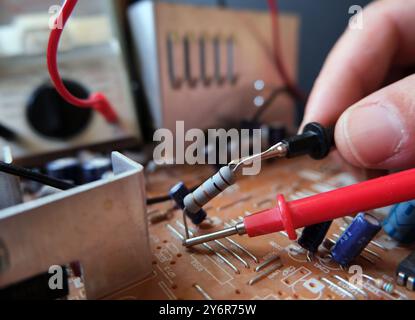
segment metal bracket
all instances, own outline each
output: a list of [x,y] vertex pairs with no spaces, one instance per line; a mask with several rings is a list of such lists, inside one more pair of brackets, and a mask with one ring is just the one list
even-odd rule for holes
[[148,237],[143,167],[118,153],[113,153],[112,158],[114,176],[110,178],[85,185],[0,211],[0,233],[9,254],[9,267],[0,276],[0,288],[4,287],[43,272],[53,265],[62,265],[70,261],[78,261],[83,265],[87,297],[94,299],[104,297],[148,276],[151,272],[151,254]]

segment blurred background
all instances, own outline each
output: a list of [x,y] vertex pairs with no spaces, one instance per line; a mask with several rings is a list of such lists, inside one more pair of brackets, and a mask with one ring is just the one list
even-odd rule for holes
[[[370,1],[356,0],[278,0],[278,19],[275,29],[267,1],[241,0],[215,1],[211,0],[121,1],[104,0],[79,1],[72,17],[65,29],[59,45],[59,68],[66,86],[75,96],[85,97],[96,91],[104,93],[114,107],[120,120],[116,126],[108,123],[95,110],[73,107],[58,95],[50,81],[46,66],[46,49],[50,32],[49,24],[57,12],[56,6],[63,3],[47,0],[0,0],[0,136],[11,146],[15,159],[24,163],[37,163],[87,149],[104,151],[127,148],[139,148],[152,143],[153,133],[156,128],[164,127],[174,130],[176,121],[185,121],[185,128],[252,128],[277,123],[289,132],[295,130],[302,117],[307,96],[329,51],[346,27],[353,14],[348,11],[354,5],[366,6]],[[287,97],[280,96],[276,89],[287,89]],[[279,60],[283,66],[282,71],[278,64]]]
[[[279,6],[282,13],[292,13],[297,15],[301,18],[299,53],[299,76],[298,81],[302,89],[307,92],[311,90],[313,83],[319,72],[326,57],[330,50],[347,26],[351,15],[348,14],[350,6],[359,5],[363,7],[372,1],[358,0],[353,1],[347,0],[338,0],[334,1],[326,0],[316,0],[312,1],[302,0],[279,0]],[[172,3],[180,3],[197,4],[215,6],[220,5],[236,9],[249,9],[267,11],[268,9],[266,1],[244,0],[227,0],[223,1],[195,0],[166,0]]]

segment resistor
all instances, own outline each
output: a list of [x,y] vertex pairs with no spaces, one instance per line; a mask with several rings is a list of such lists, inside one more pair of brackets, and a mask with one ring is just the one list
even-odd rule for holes
[[392,283],[384,281],[383,279],[379,278],[374,278],[370,276],[363,274],[363,277],[369,280],[378,288],[388,293],[394,293],[395,291],[395,287]]
[[[385,291],[389,293],[392,293],[396,290],[393,289],[395,288],[393,284],[391,283],[386,282],[382,280],[381,279],[377,279],[376,284],[379,288],[381,288]],[[380,283],[379,281],[380,280]]]
[[373,238],[381,229],[381,224],[374,216],[364,213],[359,213],[353,220],[352,222],[339,238],[331,251],[331,255],[334,261],[338,263],[342,266],[346,266],[360,254]]
[[188,194],[183,200],[186,210],[190,212],[191,214],[195,214],[201,210],[203,206],[222,192],[229,187],[234,184],[235,180],[234,171],[228,166],[223,167],[213,176],[196,189],[193,193]]
[[402,243],[408,244],[415,241],[415,201],[410,201],[397,204],[392,208],[388,216],[383,223],[383,228],[386,233],[392,238]]
[[329,153],[334,144],[334,128],[325,128],[321,125],[317,123],[310,123],[305,126],[303,133],[283,140],[264,151],[253,155],[231,161],[227,166],[221,168],[217,173],[184,199],[185,209],[192,214],[197,212],[211,200],[222,192],[227,188],[235,183],[237,172],[256,160],[261,161],[273,158],[291,158],[304,155],[309,155],[316,160],[325,158]]
[[[180,208],[184,210],[185,208],[184,200],[189,196],[191,196],[190,192],[187,188],[183,182],[180,182],[174,186],[170,189],[169,195],[171,199],[175,201],[176,205]],[[203,222],[207,215],[205,211],[200,207],[198,210],[192,211],[191,211],[186,208],[185,213],[194,224],[198,225]]]

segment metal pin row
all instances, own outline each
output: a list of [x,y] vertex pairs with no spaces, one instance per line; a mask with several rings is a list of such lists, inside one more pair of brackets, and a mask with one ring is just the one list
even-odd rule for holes
[[224,44],[222,40],[219,36],[213,37],[211,41],[212,45],[213,63],[213,74],[209,75],[207,68],[207,36],[201,36],[197,41],[198,48],[199,72],[199,76],[194,75],[197,73],[193,69],[191,47],[194,42],[194,37],[190,35],[185,35],[182,40],[181,44],[183,49],[184,63],[183,78],[178,76],[176,69],[177,63],[175,55],[176,52],[175,47],[180,41],[179,36],[175,33],[168,33],[166,42],[168,71],[170,82],[173,88],[177,89],[181,87],[186,81],[190,87],[194,87],[199,83],[205,86],[209,86],[214,82],[219,85],[223,85],[226,81],[231,84],[235,84],[238,78],[235,69],[235,40],[233,36],[228,37],[225,42],[226,50],[226,74],[222,75],[222,64],[224,65],[221,48]]

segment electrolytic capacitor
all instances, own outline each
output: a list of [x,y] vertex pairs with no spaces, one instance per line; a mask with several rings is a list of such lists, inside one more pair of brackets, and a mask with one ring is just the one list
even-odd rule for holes
[[388,216],[383,223],[383,228],[386,233],[392,238],[402,243],[407,244],[411,243],[415,241],[415,201],[409,201],[407,202],[399,203],[392,208]]
[[68,181],[78,184],[82,183],[81,182],[81,165],[80,161],[76,158],[63,158],[51,162],[46,165],[46,171],[47,175],[57,179]]
[[358,256],[381,229],[381,223],[372,215],[365,213],[359,213],[337,241],[331,251],[331,255],[333,260],[343,266],[347,266],[351,262]]
[[[184,209],[185,207],[184,200],[186,196],[190,194],[190,192],[182,181],[174,186],[170,189],[169,194],[170,198],[175,201],[175,202],[179,208]],[[191,212],[191,211],[186,210],[185,213],[194,224],[197,225],[203,222],[207,215],[205,211],[203,209],[199,208],[199,209]]]
[[90,160],[89,160],[82,164],[82,182],[84,183],[88,183],[99,180],[102,178],[105,173],[109,172],[112,168],[112,164],[110,159],[108,158],[103,158],[99,157],[101,158],[94,158]]
[[298,244],[303,248],[312,253],[317,252],[320,245],[323,241],[333,221],[325,222],[305,227],[302,232],[301,236],[298,240]]

